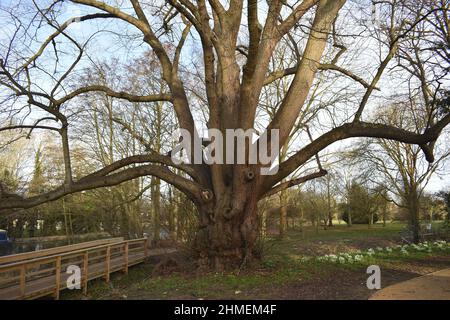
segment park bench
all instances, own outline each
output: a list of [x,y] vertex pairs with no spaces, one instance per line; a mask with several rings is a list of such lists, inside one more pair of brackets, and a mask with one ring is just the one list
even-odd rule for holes
[[[419,235],[419,239],[420,241],[424,241],[434,236],[436,232],[434,232],[431,224],[427,224],[423,225],[420,225]],[[411,227],[412,226],[408,226],[406,227],[400,231],[400,237],[402,241],[407,243],[410,244],[413,242],[413,231]]]

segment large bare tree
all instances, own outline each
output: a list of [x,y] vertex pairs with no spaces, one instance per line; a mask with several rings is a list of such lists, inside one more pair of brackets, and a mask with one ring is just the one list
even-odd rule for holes
[[[65,164],[65,178],[62,186],[52,191],[30,197],[14,195],[1,188],[0,209],[29,208],[79,191],[115,185],[143,176],[154,176],[174,186],[190,198],[199,212],[199,227],[195,243],[200,262],[218,266],[241,263],[251,258],[258,233],[257,202],[261,199],[287,188],[324,175],[326,171],[318,168],[316,172],[290,179],[292,173],[334,142],[353,137],[370,137],[388,139],[419,145],[429,161],[433,161],[433,145],[450,119],[449,111],[437,114],[422,132],[412,132],[400,127],[364,121],[371,97],[383,84],[381,78],[395,60],[399,44],[422,22],[433,14],[444,29],[449,26],[447,1],[382,1],[381,27],[364,29],[365,24],[356,25],[370,1],[322,0],[283,1],[273,0],[261,3],[255,0],[178,0],[156,1],[139,0],[119,1],[79,0],[66,1],[18,2],[2,9],[2,15],[8,17],[10,26],[15,26],[7,36],[1,38],[0,82],[2,98],[1,106],[3,118],[11,120],[1,130],[50,130],[60,135]],[[317,76],[341,75],[342,82],[351,81],[354,95],[346,104],[327,109],[325,125],[323,113],[317,112],[309,120],[311,125],[321,123],[310,136],[302,137],[288,158],[281,162],[275,175],[260,175],[261,164],[175,164],[168,155],[151,150],[115,161],[76,181],[72,176],[70,128],[73,115],[71,108],[80,96],[98,91],[112,98],[137,103],[164,102],[174,108],[179,127],[190,132],[193,140],[199,134],[194,110],[202,100],[208,116],[206,126],[223,132],[227,129],[250,129],[256,126],[262,89],[267,85],[284,77],[290,77],[289,88],[271,119],[264,126],[269,136],[272,129],[279,129],[279,145],[284,146],[305,106]],[[141,43],[131,48],[149,47],[157,58],[158,64],[155,68],[164,84],[164,90],[143,95],[131,90],[118,90],[99,84],[82,84],[71,82],[72,75],[85,61],[86,54],[91,60],[102,52],[89,50],[88,42],[101,31],[109,41],[118,38]],[[273,69],[270,61],[281,40],[298,44],[290,47],[297,58],[296,64],[286,69]],[[197,54],[200,61],[196,81],[183,79],[181,69],[187,69],[183,53]],[[356,48],[369,37],[378,49],[380,61],[375,67],[364,51]],[[97,21],[104,28],[81,40],[70,28],[76,24],[94,26]],[[398,4],[420,6],[422,14],[405,16]],[[350,59],[358,62],[358,56],[373,65],[350,69],[342,67]],[[77,17],[68,17],[60,11],[69,3],[80,10]],[[197,99],[192,98],[192,86],[196,87]],[[27,110],[37,110],[31,119]],[[337,92],[344,87],[339,86],[329,92]],[[366,68],[372,72],[356,74]],[[356,46],[353,51],[347,48],[348,44]],[[432,33],[420,37],[435,37]],[[203,94],[197,95],[200,87]],[[188,42],[191,50],[185,48]]]

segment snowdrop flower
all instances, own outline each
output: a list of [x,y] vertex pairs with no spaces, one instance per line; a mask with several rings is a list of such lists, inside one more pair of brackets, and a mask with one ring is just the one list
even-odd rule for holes
[[[362,251],[358,250],[351,253],[339,253],[338,255],[332,254],[327,254],[316,258],[317,261],[326,261],[343,264],[347,262],[351,264],[355,262],[361,261],[364,259],[364,255],[372,256],[379,252],[385,251],[388,253],[392,253],[394,249],[400,249],[400,253],[404,255],[409,255],[408,248],[419,251],[426,251],[431,253],[433,247],[438,248],[442,250],[446,250],[448,242],[442,240],[438,240],[430,243],[426,241],[418,244],[404,245],[394,245],[396,246],[381,248],[383,247],[376,247],[376,249],[370,248],[366,251]],[[303,262],[309,261],[312,257],[305,257],[301,258],[302,263]]]
[[338,258],[337,257],[336,255],[332,254],[329,255],[329,260],[332,262],[336,262]]
[[438,247],[440,248],[443,247],[443,243],[439,241],[435,241],[433,244]]
[[346,253],[345,253],[341,255],[345,258],[343,259],[347,259],[347,260],[352,258],[352,256],[350,254]]
[[310,257],[302,257],[301,260],[301,262],[306,262],[310,260]]

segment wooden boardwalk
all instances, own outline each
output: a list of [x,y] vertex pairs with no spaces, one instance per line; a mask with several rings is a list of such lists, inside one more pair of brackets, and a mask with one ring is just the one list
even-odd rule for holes
[[125,241],[121,238],[95,241],[43,250],[22,254],[0,257],[0,300],[33,299],[49,295],[53,295],[55,299],[59,299],[60,291],[67,288],[67,280],[72,273],[67,273],[68,266],[77,266],[81,272],[81,287],[84,293],[87,293],[88,281],[98,278],[104,278],[109,283],[110,274],[117,271],[128,272],[128,267],[143,262],[148,256],[148,242],[146,238]]

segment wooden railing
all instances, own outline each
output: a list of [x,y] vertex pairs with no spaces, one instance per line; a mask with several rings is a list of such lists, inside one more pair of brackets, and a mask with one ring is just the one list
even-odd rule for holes
[[80,286],[84,293],[87,294],[88,280],[104,277],[106,281],[110,281],[110,274],[117,271],[128,272],[129,267],[144,261],[148,256],[148,243],[147,238],[113,242],[35,258],[28,259],[0,265],[0,299],[32,299],[52,294],[55,298],[59,300],[60,291],[67,288],[67,280],[71,274],[66,272],[69,266],[77,266],[81,272]]
[[96,246],[123,241],[125,239],[122,237],[103,239],[85,242],[70,245],[60,246],[52,248],[16,254],[4,256],[0,257],[0,265],[8,263],[12,263],[25,260],[59,254]]

